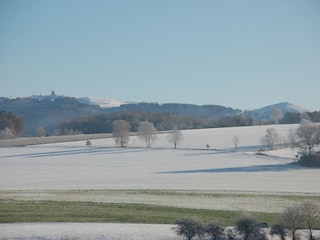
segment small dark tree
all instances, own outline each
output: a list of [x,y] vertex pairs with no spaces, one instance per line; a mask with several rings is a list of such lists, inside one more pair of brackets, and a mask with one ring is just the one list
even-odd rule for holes
[[177,220],[174,224],[177,225],[171,229],[178,235],[183,237],[188,240],[191,240],[193,237],[198,236],[200,237],[204,235],[204,232],[203,225],[200,220],[199,220],[195,218],[185,218]]
[[247,215],[242,215],[244,216],[240,216],[236,223],[236,229],[238,232],[238,233],[242,235],[244,240],[246,240],[250,238],[259,239],[263,238],[263,234],[260,230],[260,228],[257,221],[254,217]]
[[208,236],[213,240],[216,240],[221,237],[224,233],[224,228],[222,224],[218,222],[211,222],[213,223],[209,223],[205,228],[205,231]]
[[277,235],[281,240],[285,240],[286,234],[286,232],[284,228],[281,224],[277,224],[273,225],[270,231],[270,233],[272,236]]

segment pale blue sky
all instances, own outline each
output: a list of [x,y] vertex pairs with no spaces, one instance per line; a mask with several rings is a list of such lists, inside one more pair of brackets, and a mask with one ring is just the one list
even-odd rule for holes
[[243,109],[252,109],[284,101],[288,101],[315,110],[320,110],[320,1],[272,0],[260,1],[216,0],[116,0],[112,1],[104,0],[0,0],[0,96],[29,96],[33,94],[49,95],[53,89],[59,95],[81,97],[86,96],[112,98],[127,100],[166,103],[172,102],[201,104],[218,104]]

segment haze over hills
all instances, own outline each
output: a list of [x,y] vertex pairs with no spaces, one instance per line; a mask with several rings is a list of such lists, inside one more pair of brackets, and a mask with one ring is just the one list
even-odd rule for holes
[[77,117],[92,116],[109,113],[120,112],[139,112],[166,113],[176,115],[195,117],[208,117],[217,118],[237,116],[245,116],[252,119],[270,122],[274,117],[272,111],[277,108],[279,117],[281,117],[286,113],[300,113],[309,112],[308,109],[286,102],[276,104],[249,111],[246,111],[218,105],[202,105],[202,106],[191,104],[169,103],[164,104],[127,101],[115,99],[84,97],[79,98],[57,95],[53,92],[49,95],[44,96],[40,95],[28,97],[7,98],[0,97],[0,111],[7,111],[22,117],[25,125],[25,129],[24,133],[27,135],[35,131],[35,129],[41,126],[47,129],[51,132],[62,122],[67,122]]

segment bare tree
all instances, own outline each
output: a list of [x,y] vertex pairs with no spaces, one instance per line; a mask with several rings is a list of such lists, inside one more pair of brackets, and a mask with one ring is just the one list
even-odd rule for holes
[[320,210],[319,206],[314,203],[309,202],[305,202],[300,205],[301,211],[304,217],[304,222],[305,226],[309,229],[309,239],[312,240],[313,240],[312,230],[316,225],[320,223]]
[[280,225],[281,225],[288,229],[291,234],[292,238],[292,240],[296,240],[296,236],[295,235],[297,230],[302,228],[303,222],[303,214],[299,205],[296,206],[290,206],[284,209],[284,211],[281,216],[280,221]]
[[115,140],[116,144],[121,146],[122,147],[126,146],[128,144],[129,140],[129,135],[130,124],[123,120],[115,120],[113,123],[113,139]]
[[176,129],[174,129],[168,134],[167,138],[169,142],[173,144],[175,149],[176,149],[177,145],[183,142],[184,137],[181,131]]
[[282,113],[281,109],[277,107],[273,107],[271,110],[272,118],[273,116],[274,123],[278,124],[280,121]]
[[174,223],[176,226],[172,228],[175,233],[180,236],[183,236],[185,239],[190,240],[194,237],[197,236],[199,236],[200,237],[204,235],[204,230],[201,221],[195,218],[184,218],[178,220]]
[[236,151],[237,151],[239,142],[240,140],[238,136],[234,136],[232,139],[232,142],[234,146],[235,150]]
[[314,147],[320,144],[320,128],[319,124],[314,123],[308,120],[302,120],[302,121],[299,126],[296,133],[300,141],[300,147],[303,149],[308,149],[309,156],[311,156]]
[[46,130],[42,127],[38,127],[36,130],[37,136],[39,137],[43,137],[47,135],[46,132]]
[[263,137],[261,139],[262,144],[266,145],[268,149],[272,150],[274,149],[276,144],[279,143],[280,139],[280,137],[276,130],[274,128],[270,128],[266,130],[266,135]]
[[287,136],[288,140],[288,144],[291,149],[295,149],[293,148],[297,147],[297,137],[296,130],[294,129],[289,129]]
[[156,139],[157,136],[156,135],[157,131],[153,124],[153,123],[145,121],[139,123],[137,135],[138,135],[139,139],[145,142],[147,148],[151,148],[153,143]]
[[288,146],[290,147],[292,154],[292,156],[294,160],[298,160],[297,158],[297,154],[295,153],[295,149],[297,146],[297,141],[298,143],[296,131],[295,129],[289,129],[287,136],[288,142]]

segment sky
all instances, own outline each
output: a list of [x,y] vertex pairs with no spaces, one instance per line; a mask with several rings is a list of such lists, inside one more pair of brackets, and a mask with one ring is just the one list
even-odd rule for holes
[[281,102],[289,102],[314,110],[320,110],[320,1],[276,0],[261,1],[251,0],[123,0],[0,0],[0,96],[9,97],[21,97],[35,95],[50,95],[52,90],[58,95],[77,97],[99,97],[141,102],[208,104],[216,104],[245,110],[249,110]]

